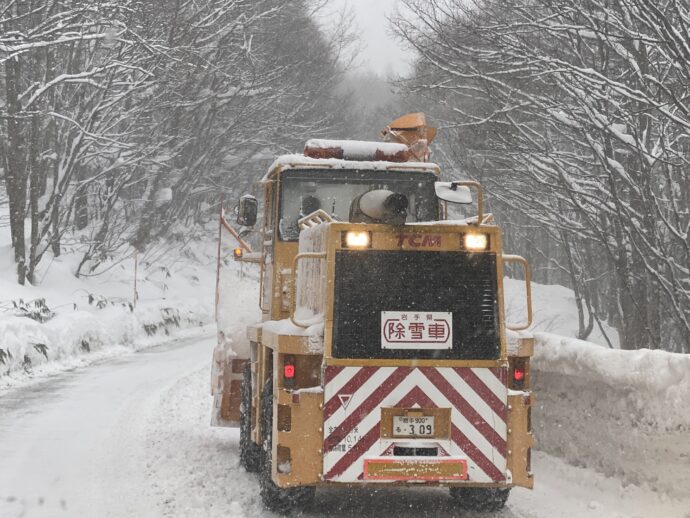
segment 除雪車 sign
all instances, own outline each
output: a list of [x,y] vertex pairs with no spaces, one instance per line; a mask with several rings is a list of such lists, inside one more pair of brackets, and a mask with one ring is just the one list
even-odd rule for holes
[[383,349],[452,349],[452,313],[448,312],[388,311],[381,311],[381,345]]

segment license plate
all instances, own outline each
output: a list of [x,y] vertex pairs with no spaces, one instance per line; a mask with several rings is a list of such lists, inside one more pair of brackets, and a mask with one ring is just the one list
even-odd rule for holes
[[393,416],[393,437],[433,437],[435,433],[434,416]]

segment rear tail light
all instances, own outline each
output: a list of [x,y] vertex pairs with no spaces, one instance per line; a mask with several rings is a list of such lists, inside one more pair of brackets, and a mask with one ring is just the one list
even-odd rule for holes
[[292,388],[294,387],[296,371],[294,357],[290,356],[285,356],[283,362],[283,384],[285,388]]
[[522,390],[528,387],[528,364],[526,358],[519,357],[511,358],[510,367],[509,385],[511,389],[518,390]]
[[519,367],[515,367],[513,371],[513,377],[514,381],[520,383],[524,381],[525,377],[525,370]]

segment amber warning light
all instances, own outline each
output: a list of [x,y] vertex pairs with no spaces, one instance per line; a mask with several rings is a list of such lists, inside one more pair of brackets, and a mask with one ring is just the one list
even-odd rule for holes
[[239,259],[241,259],[243,256],[243,249],[238,247],[233,250],[233,255],[236,260]]

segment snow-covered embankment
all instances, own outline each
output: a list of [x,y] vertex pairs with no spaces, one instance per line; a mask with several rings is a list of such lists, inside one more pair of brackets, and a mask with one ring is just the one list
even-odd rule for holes
[[[156,243],[139,256],[135,274],[135,258],[128,256],[103,264],[100,275],[84,275],[78,278],[74,274],[81,257],[77,251],[64,252],[61,257],[47,259],[39,272],[37,285],[17,285],[9,247],[0,240],[0,389],[20,383],[29,378],[60,371],[160,343],[173,338],[213,333],[213,329],[200,327],[213,322],[213,296],[215,280],[215,245],[211,239],[182,242],[173,241]],[[135,278],[137,298],[135,302]]]
[[[646,485],[660,492],[681,498],[687,497],[690,486],[690,356],[649,349],[630,351],[618,349],[619,338],[616,330],[603,323],[603,330],[615,348],[608,347],[606,338],[596,325],[587,342],[568,337],[577,336],[577,314],[573,292],[561,286],[532,284],[533,296],[535,351],[532,367],[535,402],[533,408],[533,425],[537,440],[537,449],[562,458],[571,464],[591,468],[629,483]],[[525,305],[523,281],[505,279],[507,320],[516,322],[523,321]]]
[[690,356],[655,350],[630,351],[604,348],[591,343],[544,333],[535,333],[535,354],[533,362],[533,384],[536,400],[533,410],[533,421],[539,449],[563,458],[571,464],[589,467],[636,485],[647,485],[660,492],[679,497],[686,496],[690,483]]

